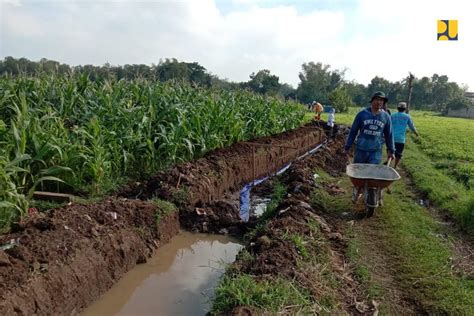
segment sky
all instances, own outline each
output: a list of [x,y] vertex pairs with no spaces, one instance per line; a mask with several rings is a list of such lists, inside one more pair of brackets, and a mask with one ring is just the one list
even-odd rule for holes
[[[435,74],[447,75],[451,81],[466,85],[474,92],[474,11],[470,1],[374,0],[299,0],[295,1],[273,0],[35,0],[0,0],[0,59],[7,56],[22,57],[35,61],[45,58],[73,65],[93,64],[97,65],[158,64],[160,59],[173,58],[187,62],[197,62],[218,77],[232,81],[248,81],[251,73],[266,69],[280,78],[280,82],[298,86],[302,63],[317,62],[330,65],[332,69],[345,70],[345,79],[367,85],[375,75],[395,82],[406,78],[410,72],[419,78]],[[437,20],[458,20],[458,41],[437,41]]]

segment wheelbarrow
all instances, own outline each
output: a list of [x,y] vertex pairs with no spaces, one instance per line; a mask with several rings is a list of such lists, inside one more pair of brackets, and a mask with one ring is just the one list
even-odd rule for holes
[[365,200],[366,212],[366,216],[369,217],[373,216],[375,210],[379,205],[382,199],[383,189],[387,188],[395,181],[401,178],[396,170],[389,166],[391,158],[386,165],[366,164],[349,164],[346,168],[346,172],[356,189],[355,194],[359,194],[360,190],[363,189]]

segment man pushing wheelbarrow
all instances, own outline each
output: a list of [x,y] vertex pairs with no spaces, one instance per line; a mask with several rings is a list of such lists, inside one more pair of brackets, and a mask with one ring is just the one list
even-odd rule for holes
[[344,152],[347,156],[355,142],[355,150],[353,164],[348,165],[346,172],[354,185],[352,196],[353,203],[356,203],[362,194],[365,193],[365,200],[367,208],[367,217],[372,216],[375,209],[382,200],[382,189],[388,186],[394,181],[399,179],[400,177],[396,171],[388,166],[381,165],[383,143],[385,142],[387,146],[388,161],[392,161],[395,152],[391,118],[389,114],[382,109],[383,104],[388,100],[383,92],[375,92],[370,100],[371,106],[363,109],[356,116],[353,123],[346,143],[344,148]]

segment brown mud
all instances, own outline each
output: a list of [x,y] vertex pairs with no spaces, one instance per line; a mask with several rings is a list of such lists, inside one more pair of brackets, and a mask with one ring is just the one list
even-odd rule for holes
[[[14,228],[10,234],[0,236],[0,247],[13,241],[14,245],[0,251],[0,315],[15,315],[78,314],[108,290],[127,272],[137,264],[146,262],[151,255],[179,231],[180,225],[190,230],[241,235],[254,227],[255,222],[243,223],[239,216],[238,193],[242,186],[254,179],[270,174],[327,139],[324,131],[309,125],[293,131],[236,145],[209,153],[196,161],[178,165],[147,180],[126,187],[115,196],[98,203],[86,205],[73,205],[32,216]],[[259,279],[285,278],[306,289],[315,301],[314,313],[356,314],[378,314],[377,302],[369,301],[361,289],[347,256],[349,239],[345,235],[348,219],[312,203],[311,198],[315,188],[323,189],[334,198],[345,192],[338,185],[315,181],[314,171],[319,168],[335,178],[345,173],[346,159],[342,153],[345,136],[341,133],[312,155],[296,161],[279,179],[286,187],[288,193],[278,207],[275,217],[248,239],[246,249],[252,256],[252,261],[237,259],[232,268],[238,273],[248,273]],[[393,278],[382,282],[394,293],[388,298],[401,306],[400,311],[409,314],[416,309],[415,302],[410,302],[399,292]],[[179,213],[169,213],[159,208],[155,203],[144,201],[155,197],[172,202],[179,207]],[[237,306],[226,312],[238,315],[254,315],[262,313],[253,306]],[[254,194],[265,196],[270,192],[272,179],[251,190]],[[304,250],[295,243],[293,236],[304,236]],[[383,264],[384,254],[381,250],[373,265]],[[393,271],[383,271],[375,277],[385,278],[392,275]],[[332,300],[330,309],[324,306],[324,299]],[[372,221],[362,227],[377,229]],[[466,273],[467,268],[459,261],[459,270]],[[472,255],[471,248],[459,257]],[[290,314],[297,311],[285,310]]]
[[[314,171],[319,168],[336,177],[344,174],[347,160],[342,153],[345,136],[339,136],[314,154],[293,163],[289,170],[279,179],[287,188],[287,195],[277,208],[277,215],[268,221],[264,229],[260,229],[250,240],[246,248],[253,259],[238,259],[233,265],[233,273],[243,273],[252,275],[258,279],[271,280],[282,277],[299,285],[310,293],[316,304],[313,313],[372,314],[377,311],[377,306],[366,300],[358,290],[359,286],[354,277],[346,256],[348,240],[343,234],[345,222],[332,215],[327,211],[311,204],[311,193],[319,184],[314,179]],[[228,312],[232,314],[262,314],[252,306],[236,306],[233,310]],[[328,184],[323,187],[333,197],[344,191],[335,184]],[[296,235],[305,238],[303,250],[292,240]],[[329,311],[319,304],[326,299],[335,300]],[[289,313],[298,312],[298,305],[295,310],[285,310]]]
[[147,199],[154,197],[170,201],[179,206],[181,224],[189,229],[201,231],[219,232],[223,227],[230,228],[231,232],[240,232],[242,228],[237,205],[229,203],[226,195],[238,192],[247,182],[272,174],[287,163],[295,159],[322,142],[326,139],[326,131],[313,124],[308,124],[300,128],[271,137],[265,137],[249,142],[245,142],[211,152],[204,157],[195,161],[178,165],[168,170],[161,172],[142,183],[135,183],[120,191],[117,195],[132,198]]
[[73,205],[29,218],[26,222],[16,227],[16,232],[1,236],[0,241],[1,246],[14,240],[14,246],[0,252],[0,315],[63,314],[76,314],[106,291],[125,273],[138,263],[145,262],[159,244],[165,243],[179,231],[179,225],[176,213],[165,214],[161,217],[161,221],[157,223],[157,214],[163,213],[153,203],[120,199],[107,199],[101,203],[86,205]]
[[[243,143],[209,153],[202,159],[176,166],[166,171],[161,172],[144,183],[131,186],[121,191],[118,197],[110,197],[101,202],[87,205],[76,204],[34,215],[15,226],[9,234],[0,236],[0,315],[25,314],[77,314],[106,291],[125,273],[139,263],[145,262],[159,246],[178,233],[180,226],[201,231],[220,232],[241,232],[247,226],[239,219],[238,204],[226,200],[225,196],[237,192],[246,182],[271,173],[316,145],[326,138],[323,130],[312,125],[307,126],[275,136],[255,140],[251,143]],[[127,199],[132,198],[147,199],[157,197],[170,201],[179,206],[179,214],[163,211],[154,203]]]

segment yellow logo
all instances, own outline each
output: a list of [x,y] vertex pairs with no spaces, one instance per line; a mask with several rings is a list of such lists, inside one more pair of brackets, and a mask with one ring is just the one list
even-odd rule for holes
[[439,41],[443,41],[447,40],[451,41],[458,40],[458,20],[438,20],[437,23],[437,40]]

